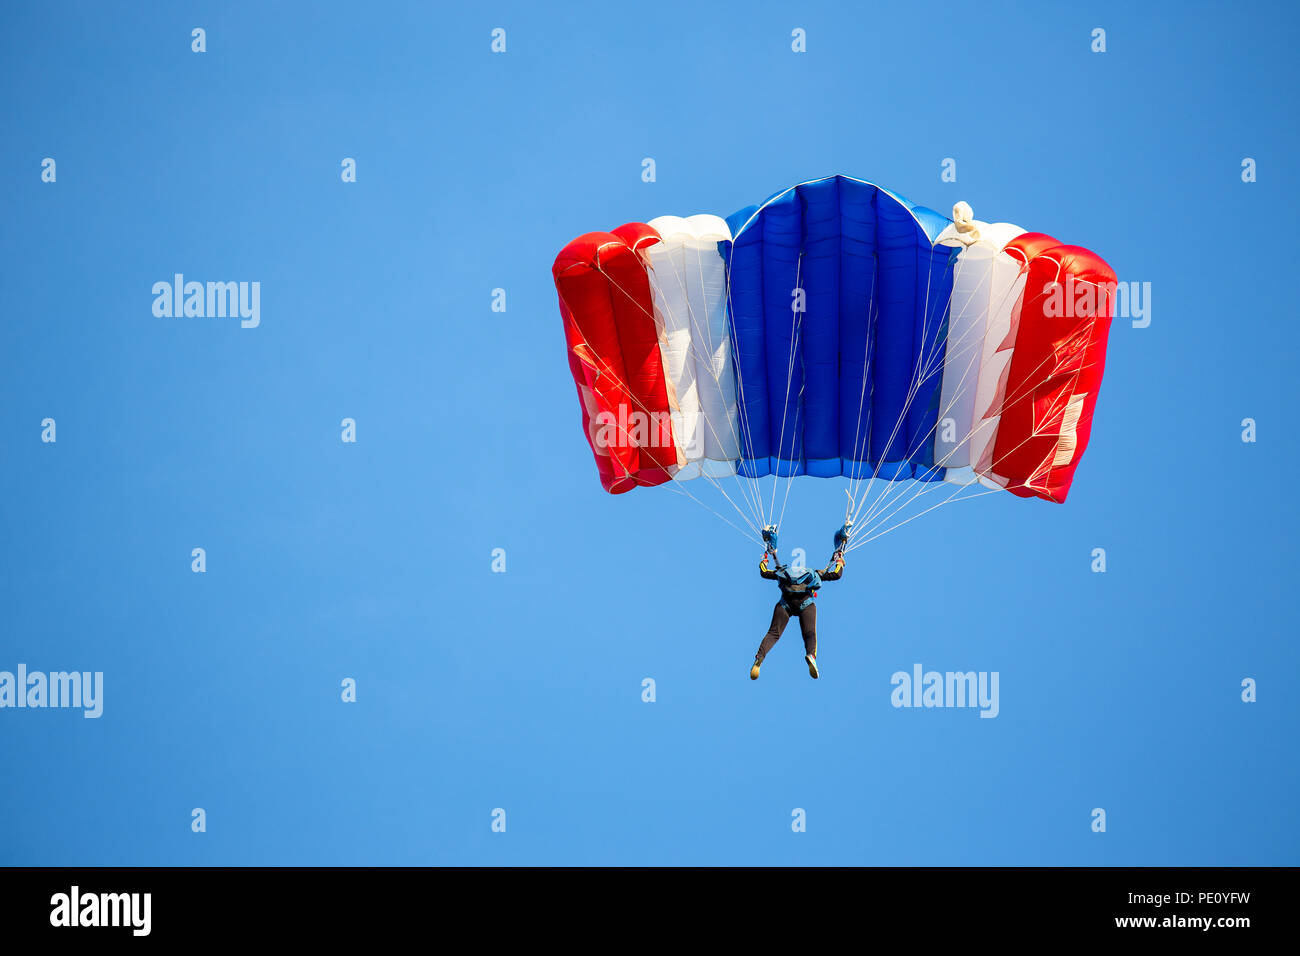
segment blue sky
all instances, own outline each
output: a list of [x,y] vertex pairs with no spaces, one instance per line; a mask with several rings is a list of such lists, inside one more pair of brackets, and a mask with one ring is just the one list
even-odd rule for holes
[[[1289,4],[1046,5],[748,3],[442,7],[429,4],[40,4],[0,12],[6,323],[0,332],[4,522],[0,669],[103,671],[104,716],[53,710],[0,710],[0,862],[11,864],[1294,864],[1300,862],[1293,601],[1296,447],[1290,263],[1282,255],[1298,129],[1288,64],[1298,16]],[[667,213],[730,213],[797,182],[836,172],[865,178],[945,213],[953,202],[1099,251],[1123,279],[1152,283],[1151,326],[1115,322],[1091,444],[1065,506],[995,495],[935,512],[851,555],[846,577],[820,597],[822,680],[807,678],[796,633],[786,635],[755,684],[745,676],[776,592],[755,574],[756,549],[704,510],[668,492],[603,495],[580,426],[549,265],[574,235]],[[891,708],[889,675],[913,667],[1000,673],[1000,714]],[[261,283],[261,324],[154,317],[151,286],[174,275]],[[820,561],[843,505],[838,482],[797,482],[781,537]],[[507,53],[489,51],[492,28],[507,30]],[[1258,161],[1258,183],[1241,182],[1242,158]],[[958,182],[939,181],[944,157],[957,159]],[[793,28],[807,30],[808,53],[790,52]],[[358,702],[340,703],[342,679],[356,679]],[[190,52],[192,28],[206,29],[207,53]],[[1107,30],[1107,53],[1089,51],[1093,28]],[[358,182],[339,181],[344,157],[357,160]],[[1258,420],[1258,442],[1240,441],[1244,417]],[[356,419],[358,442],[340,442],[342,419]],[[506,548],[507,573],[491,573],[492,549]],[[1246,677],[1258,680],[1258,703],[1240,701]],[[190,832],[194,807],[207,811],[207,833]],[[42,419],[56,419],[57,443],[41,442]],[[1107,833],[1091,832],[1094,807],[1107,810]],[[207,572],[190,572],[194,547],[206,549]],[[1107,573],[1089,570],[1096,547],[1107,549]],[[507,312],[491,311],[492,289],[507,289]],[[57,160],[57,182],[41,182],[43,158]],[[657,182],[640,180],[645,156],[657,160]]]

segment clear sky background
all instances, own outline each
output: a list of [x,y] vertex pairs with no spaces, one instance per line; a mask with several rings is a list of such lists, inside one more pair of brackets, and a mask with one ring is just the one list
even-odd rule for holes
[[[6,4],[0,14],[2,248],[0,669],[104,671],[104,714],[0,709],[0,862],[14,864],[1298,864],[1296,589],[1294,263],[1287,255],[1298,143],[1292,4],[799,3],[513,4]],[[797,182],[837,172],[868,179],[946,214],[953,203],[1097,250],[1124,280],[1152,283],[1151,326],[1115,322],[1092,440],[1066,506],[997,495],[939,510],[852,554],[845,578],[820,596],[821,681],[808,679],[796,630],[777,646],[757,683],[746,674],[776,593],[755,571],[758,550],[703,509],[663,489],[605,496],[582,433],[549,266],[572,236],[662,214],[730,213]],[[892,708],[890,674],[924,668],[1000,672],[1001,714]],[[189,278],[261,282],[261,325],[153,316],[153,282]],[[781,539],[823,561],[843,508],[840,482],[797,482]],[[507,29],[506,54],[489,51],[492,28]],[[791,29],[806,29],[808,53],[791,53]],[[1259,702],[1241,702],[1242,679],[1258,680]],[[192,28],[207,30],[207,53],[190,52]],[[339,181],[343,158],[356,158],[358,182]],[[958,182],[940,182],[943,158],[957,159]],[[1241,442],[1244,417],[1258,420],[1258,443]],[[340,442],[342,419],[357,420],[357,443]],[[1241,182],[1244,157],[1258,161],[1258,183]],[[191,573],[193,548],[207,549],[207,573]],[[1090,52],[1093,28],[1107,30],[1107,53]],[[358,702],[339,701],[344,678],[357,680]],[[207,811],[207,833],[190,832],[193,808]],[[641,182],[642,158],[657,160],[657,182]],[[1106,548],[1107,573],[1091,572],[1093,548]],[[41,182],[43,158],[57,160],[57,183]],[[507,573],[491,572],[492,549],[506,549]],[[44,418],[57,420],[57,443],[40,441]],[[807,833],[791,832],[793,809],[807,811]]]

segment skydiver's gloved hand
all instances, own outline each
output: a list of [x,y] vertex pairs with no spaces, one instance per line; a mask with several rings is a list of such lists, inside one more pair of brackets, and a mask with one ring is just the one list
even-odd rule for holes
[[845,565],[844,553],[842,549],[835,551],[828,565],[825,570],[821,572],[822,579],[827,581],[836,580],[841,576]]
[[[762,535],[765,545],[765,549],[760,562],[760,573],[763,578],[770,580],[777,579],[777,573],[784,568],[780,563],[777,554],[777,537],[775,525],[767,525],[762,530]],[[776,563],[776,568],[769,568],[769,557]]]

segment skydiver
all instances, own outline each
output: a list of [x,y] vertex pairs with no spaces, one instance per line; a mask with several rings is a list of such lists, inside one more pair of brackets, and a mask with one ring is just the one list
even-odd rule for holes
[[[799,620],[806,653],[805,658],[811,678],[818,679],[819,672],[816,660],[817,649],[815,596],[822,582],[840,580],[844,567],[844,549],[849,537],[851,522],[847,522],[834,536],[835,550],[826,568],[820,571],[805,570],[796,572],[779,563],[776,528],[770,525],[764,528],[762,532],[765,548],[759,567],[761,576],[767,580],[777,580],[781,596],[774,608],[770,627],[761,642],[750,672],[751,680],[759,678],[761,663],[780,637],[792,617]],[[769,569],[768,563],[769,557],[778,562],[775,568]]]

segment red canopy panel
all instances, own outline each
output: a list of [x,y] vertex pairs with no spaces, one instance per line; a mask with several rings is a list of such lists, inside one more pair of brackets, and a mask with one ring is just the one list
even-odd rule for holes
[[1006,251],[1026,263],[1027,280],[1013,323],[1015,350],[1009,368],[991,470],[1014,494],[1064,503],[1079,460],[1087,446],[1104,367],[1107,339],[1113,313],[1116,276],[1103,259],[1085,248],[1062,244],[1041,233],[1024,233],[1006,246]]
[[611,493],[622,493],[640,485],[658,485],[670,479],[677,465],[668,395],[646,265],[638,251],[660,240],[656,231],[643,223],[628,223],[609,233],[588,233],[570,242],[557,257],[553,269],[566,336],[570,368],[578,391],[584,428],[595,458],[602,487]]

